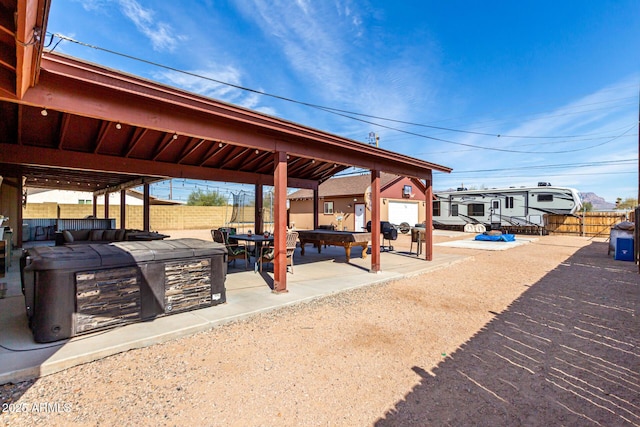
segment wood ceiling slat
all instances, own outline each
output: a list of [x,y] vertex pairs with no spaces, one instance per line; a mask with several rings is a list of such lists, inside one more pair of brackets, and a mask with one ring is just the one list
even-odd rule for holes
[[175,140],[173,134],[166,134],[159,146],[158,149],[156,153],[152,158],[154,161],[158,159],[169,147]]
[[25,107],[22,105],[18,105],[17,112],[17,119],[16,140],[18,145],[22,145],[23,143],[22,125],[24,118],[23,119],[24,109]]
[[238,160],[245,161],[248,152],[253,151],[245,148],[240,148],[234,147],[226,157],[221,161],[221,165],[226,169],[233,168],[232,164]]
[[199,139],[201,140],[195,142],[195,144],[192,140],[189,145],[191,145],[191,147],[190,148],[186,148],[184,152],[177,160],[177,163],[180,164],[184,163],[185,159],[195,152],[195,151],[203,145],[206,141],[205,139]]
[[63,149],[65,138],[66,140],[67,132],[69,129],[70,115],[66,114],[63,113],[61,123],[60,130],[58,134],[58,149]]
[[105,141],[107,133],[107,131],[109,127],[109,122],[105,121],[102,121],[100,127],[100,128],[96,137],[96,143],[93,151],[94,153],[98,153],[101,146]]
[[128,144],[128,146],[122,156],[128,158],[131,153],[140,142],[146,133],[147,133],[148,129],[144,128],[136,128],[132,137]]
[[219,146],[220,143],[214,142],[212,145],[202,157],[201,159],[203,159],[196,165],[201,166],[202,166],[210,160],[216,156],[216,154],[221,154],[221,153],[224,148]]
[[270,153],[265,153],[257,155],[255,159],[250,159],[242,165],[242,169],[245,170],[254,171],[258,172],[258,169],[263,168],[265,163],[268,165],[272,165],[272,162],[268,161],[266,157],[270,155]]
[[308,166],[311,161],[311,159],[309,159],[299,158],[299,160],[296,165],[290,165],[288,168],[289,173],[294,174],[298,174],[299,172],[304,170]]

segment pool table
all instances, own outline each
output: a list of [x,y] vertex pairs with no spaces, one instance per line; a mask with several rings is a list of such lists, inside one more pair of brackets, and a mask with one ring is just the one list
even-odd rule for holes
[[330,245],[341,246],[345,248],[346,258],[348,263],[350,260],[352,246],[358,246],[362,247],[362,259],[366,258],[368,245],[371,238],[371,232],[334,231],[330,230],[298,230],[301,249],[301,255],[305,255],[305,244],[312,243],[317,247],[319,254],[323,245]]

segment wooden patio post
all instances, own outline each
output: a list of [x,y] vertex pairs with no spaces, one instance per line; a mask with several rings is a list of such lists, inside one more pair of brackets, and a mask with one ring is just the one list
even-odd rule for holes
[[109,194],[110,193],[106,192],[104,194],[104,218],[107,219],[109,218]]
[[150,231],[150,187],[149,183],[144,183],[143,188],[143,231]]
[[126,229],[126,190],[124,189],[120,191],[120,229]]
[[318,187],[317,187],[313,189],[313,228],[314,230],[318,229],[319,223],[319,205],[318,207],[319,199],[319,192]]
[[255,208],[254,215],[254,232],[257,234],[262,234],[264,230],[263,225],[263,211],[264,201],[263,199],[264,195],[262,182],[255,185],[255,197],[254,204]]
[[371,268],[370,272],[379,273],[381,270],[380,251],[381,235],[380,220],[381,222],[380,205],[380,192],[381,188],[380,179],[380,170],[371,170]]
[[97,195],[93,194],[92,203],[92,214],[94,218],[97,218]]
[[18,176],[17,183],[17,192],[16,196],[17,208],[17,222],[16,226],[17,238],[17,243],[18,247],[23,248],[23,238],[22,240],[23,233],[23,197],[24,193],[23,180],[21,176]]
[[274,271],[274,284],[273,293],[279,293],[288,292],[286,285],[287,263],[286,256],[287,208],[286,210],[287,190],[287,152],[276,151],[274,155],[274,162],[275,166],[274,173]]
[[433,260],[433,225],[432,227],[433,219],[433,199],[432,178],[426,179],[425,198],[425,205],[426,209],[425,220],[425,259],[429,261]]

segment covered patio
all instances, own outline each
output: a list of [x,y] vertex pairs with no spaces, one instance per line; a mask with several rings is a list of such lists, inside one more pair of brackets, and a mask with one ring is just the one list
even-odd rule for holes
[[[371,171],[372,225],[370,272],[382,272],[380,249],[380,172],[386,172],[411,178],[429,201],[432,197],[432,171],[451,172],[450,168],[379,148],[360,142],[163,85],[63,55],[44,51],[43,45],[50,2],[43,0],[19,0],[0,10],[1,49],[0,68],[0,173],[4,178],[1,191],[2,211],[9,213],[20,247],[22,222],[21,213],[22,195],[25,186],[91,190],[95,196],[119,191],[123,198],[125,188],[143,185],[145,195],[144,231],[149,229],[149,184],[159,179],[182,178],[251,184],[255,186],[256,201],[255,230],[261,232],[262,192],[265,185],[274,186],[274,292],[287,292],[285,232],[287,228],[286,202],[287,188],[311,188],[317,201],[318,184],[352,166]],[[431,228],[427,228],[424,259],[433,260]],[[428,203],[426,223],[431,223],[432,208]],[[109,217],[109,206],[106,202],[104,216]],[[121,219],[125,214],[121,204]]]

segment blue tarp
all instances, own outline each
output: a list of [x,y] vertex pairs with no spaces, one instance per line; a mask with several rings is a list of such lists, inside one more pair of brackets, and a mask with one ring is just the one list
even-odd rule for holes
[[506,242],[515,241],[515,235],[513,234],[490,235],[485,234],[480,234],[475,237],[475,240],[484,241],[504,241]]

